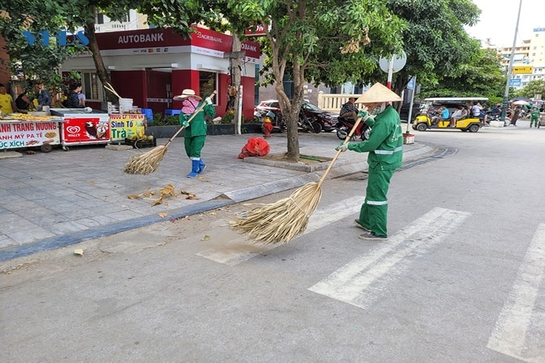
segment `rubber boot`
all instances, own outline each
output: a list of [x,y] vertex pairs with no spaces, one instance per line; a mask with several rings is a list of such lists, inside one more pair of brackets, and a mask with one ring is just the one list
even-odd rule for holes
[[200,174],[205,170],[206,166],[204,162],[203,162],[201,158],[199,161],[197,174]]
[[200,160],[192,160],[192,171],[186,176],[189,178],[194,178],[197,176],[198,172],[199,164]]

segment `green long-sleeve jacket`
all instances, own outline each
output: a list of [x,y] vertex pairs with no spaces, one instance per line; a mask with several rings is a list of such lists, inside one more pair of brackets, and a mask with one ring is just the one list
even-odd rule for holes
[[[203,136],[207,134],[206,116],[213,118],[216,114],[214,106],[210,104],[206,104],[202,110],[194,117],[186,128],[184,132],[184,137],[189,138],[196,136]],[[188,115],[181,113],[179,115],[179,123],[182,124],[193,115]],[[199,108],[204,101],[202,101],[196,106]]]
[[371,169],[380,170],[394,170],[402,165],[403,147],[403,137],[399,114],[392,106],[388,106],[385,110],[378,114],[374,119],[375,121],[368,140],[361,142],[348,144],[348,149],[357,152],[369,152],[368,162]]

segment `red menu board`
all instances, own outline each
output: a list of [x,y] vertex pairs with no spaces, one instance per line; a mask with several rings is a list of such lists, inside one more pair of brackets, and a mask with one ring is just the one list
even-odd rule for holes
[[63,129],[63,144],[78,143],[93,143],[95,142],[100,143],[109,142],[110,138],[110,131],[109,122],[96,117],[68,118],[64,118]]

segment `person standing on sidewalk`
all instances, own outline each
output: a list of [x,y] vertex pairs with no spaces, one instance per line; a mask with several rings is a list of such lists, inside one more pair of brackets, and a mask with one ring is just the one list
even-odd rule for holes
[[0,108],[1,114],[5,114],[4,115],[13,113],[18,111],[18,110],[14,101],[12,97],[7,91],[6,87],[4,84],[0,84]]
[[[368,161],[369,166],[366,196],[361,208],[359,218],[355,220],[356,225],[367,232],[360,235],[359,239],[374,240],[384,240],[388,239],[387,226],[387,216],[388,204],[387,195],[391,178],[396,169],[402,165],[403,147],[403,138],[400,117],[396,110],[389,104],[385,109],[372,119],[366,110],[358,112],[358,117],[362,117],[364,122],[374,125],[367,141],[344,143],[335,148],[342,151],[349,150],[359,152],[369,152]],[[372,110],[385,102],[402,101],[399,96],[381,84],[377,82],[359,98],[358,102],[364,103],[368,110]]]
[[186,176],[189,178],[194,178],[199,174],[203,172],[206,166],[201,157],[201,151],[205,143],[207,132],[206,116],[213,118],[216,114],[215,109],[209,96],[203,101],[207,103],[189,123],[191,117],[201,105],[202,98],[196,94],[194,90],[190,89],[184,89],[181,95],[174,97],[174,100],[182,100],[182,108],[179,117],[179,123],[185,128],[184,133],[184,144],[186,153],[192,162],[192,171]]
[[536,106],[534,107],[531,112],[530,117],[530,129],[533,125],[537,128],[541,127],[540,126],[539,119],[540,113]]
[[515,108],[514,106],[512,116],[511,118],[510,125],[515,126],[517,126],[516,123],[520,115],[521,109],[518,105],[515,105]]

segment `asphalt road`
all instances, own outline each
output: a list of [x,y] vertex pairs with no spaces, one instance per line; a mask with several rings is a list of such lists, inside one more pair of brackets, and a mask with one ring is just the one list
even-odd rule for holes
[[[166,222],[30,257],[0,275],[0,362],[416,362],[545,362],[545,192],[544,183],[545,129],[529,129],[523,121],[519,126],[506,129],[486,128],[474,134],[451,130],[416,132],[416,140],[436,144],[441,150],[427,159],[409,163],[393,177],[389,197],[389,240],[385,242],[363,242],[356,237],[361,231],[352,225],[365,193],[366,175],[359,173],[324,182],[322,200],[303,235],[282,246],[257,245],[229,229],[229,222],[256,204],[241,204],[171,222]],[[270,203],[291,194],[286,192],[253,201],[257,203]],[[83,248],[84,256],[72,255],[75,248]]]

